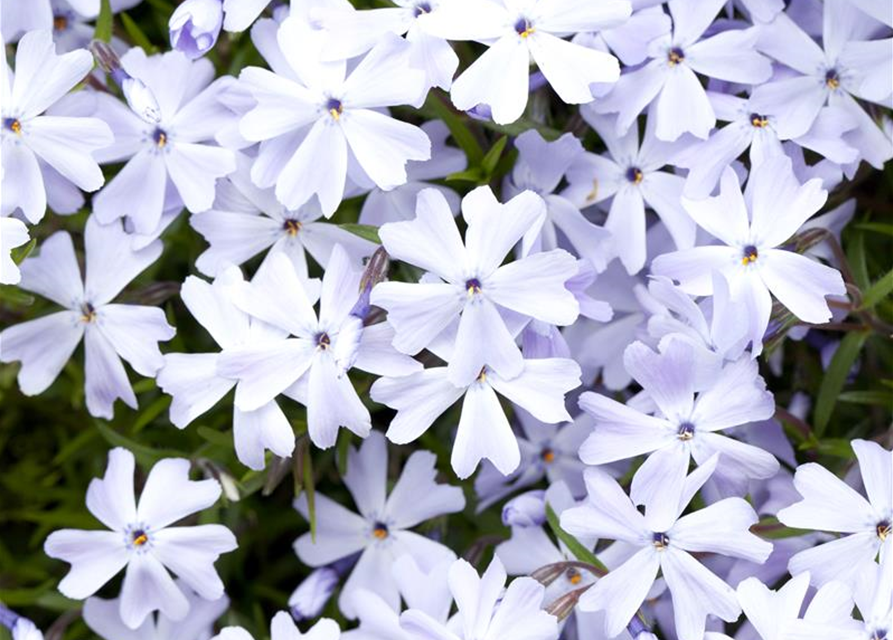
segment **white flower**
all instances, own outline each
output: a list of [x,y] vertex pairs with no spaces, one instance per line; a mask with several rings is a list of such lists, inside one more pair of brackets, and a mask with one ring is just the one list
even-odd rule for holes
[[[295,550],[303,563],[317,567],[360,552],[360,556],[341,592],[339,606],[344,616],[355,618],[352,596],[359,589],[372,590],[384,599],[392,609],[398,609],[400,598],[397,583],[391,573],[391,566],[400,556],[411,555],[420,566],[431,567],[453,554],[447,547],[409,529],[427,520],[445,514],[461,511],[466,503],[460,488],[435,483],[435,455],[426,451],[416,451],[407,459],[402,473],[390,493],[386,495],[387,483],[388,456],[386,441],[379,432],[372,432],[358,450],[351,448],[344,483],[352,496],[361,515],[353,513],[318,492],[315,497],[316,523],[315,539],[308,531],[295,542]],[[306,495],[302,494],[294,504],[305,518],[309,518]]]
[[17,219],[6,217],[0,217],[0,284],[17,284],[21,277],[19,268],[13,260],[10,253],[12,249],[26,244],[30,239],[27,228],[24,223]]
[[[341,633],[337,623],[333,620],[326,618],[321,619],[305,634],[299,630],[287,612],[279,611],[274,617],[271,623],[271,640],[338,640]],[[226,627],[217,635],[210,640],[254,640],[252,636],[241,627]]]
[[457,605],[460,621],[455,631],[423,610],[412,608],[403,613],[399,619],[410,640],[557,640],[559,631],[557,618],[542,610],[545,588],[537,581],[528,577],[515,578],[505,591],[506,571],[498,558],[494,558],[485,573],[480,578],[474,568],[464,559],[455,560],[449,571],[449,586]]
[[32,31],[23,37],[17,46],[15,75],[8,67],[4,56],[0,86],[0,108],[3,166],[1,211],[5,216],[19,208],[30,222],[37,223],[43,216],[47,205],[46,164],[85,191],[96,191],[105,182],[102,172],[92,154],[112,144],[113,136],[109,126],[99,118],[65,117],[43,114],[89,73],[93,65],[93,59],[89,52],[82,49],[61,55],[56,54],[51,31]]
[[795,528],[828,531],[845,534],[840,538],[800,552],[790,560],[789,569],[793,575],[809,570],[813,584],[821,585],[831,580],[839,580],[854,588],[858,585],[866,570],[871,570],[879,553],[882,558],[890,555],[893,536],[893,454],[876,443],[863,440],[853,440],[851,444],[857,458],[868,500],[816,462],[798,466],[793,482],[803,500],[778,511],[778,518],[783,524]]
[[221,488],[216,480],[191,481],[188,477],[190,464],[186,459],[163,459],[155,464],[148,475],[138,504],[134,496],[133,480],[135,463],[133,454],[121,447],[109,452],[109,462],[104,478],[92,480],[87,493],[87,508],[112,531],[89,531],[66,529],[54,532],[46,540],[44,548],[48,556],[70,562],[71,570],[58,586],[62,594],[73,599],[83,599],[92,595],[126,566],[119,604],[120,618],[129,629],[137,629],[151,612],[159,611],[171,620],[183,620],[189,612],[190,602],[168,572],[173,571],[187,585],[206,600],[217,600],[223,596],[224,587],[213,565],[220,554],[234,550],[238,546],[232,532],[222,525],[210,524],[188,527],[171,527],[177,521],[213,505],[221,495]]
[[[259,344],[286,338],[282,332],[260,321],[254,321],[234,304],[233,299],[237,287],[244,282],[240,271],[235,266],[221,272],[212,285],[194,276],[187,278],[181,290],[182,300],[201,325],[206,328],[223,351],[247,344]],[[187,354],[170,353],[164,355],[164,365],[157,377],[158,386],[173,397],[170,412],[171,423],[182,429],[216,404],[238,383],[237,379],[221,377],[217,371],[218,353]],[[289,457],[294,450],[295,440],[293,428],[276,402],[272,400],[252,411],[233,410],[233,436],[236,454],[241,462],[252,469],[261,470],[265,465],[264,451],[268,448],[280,457]]]
[[682,517],[682,512],[716,467],[719,454],[715,455],[689,475],[673,499],[656,499],[646,503],[643,517],[617,483],[598,468],[587,469],[585,476],[590,500],[584,505],[566,510],[561,516],[561,527],[573,535],[622,540],[640,549],[628,560],[602,578],[580,598],[579,606],[582,611],[606,611],[605,632],[612,637],[620,633],[641,606],[660,569],[672,596],[676,630],[680,640],[702,640],[706,617],[711,614],[729,622],[738,619],[740,609],[733,590],[695,558],[691,553],[711,552],[763,563],[772,551],[772,545],[748,531],[759,520],[750,505],[741,498],[728,498]]
[[594,100],[589,85],[596,82],[613,82],[619,78],[619,62],[609,54],[562,40],[568,34],[593,31],[619,25],[631,15],[631,4],[625,0],[605,0],[598,2],[581,2],[577,0],[501,0],[490,2],[475,0],[449,0],[438,11],[417,20],[429,33],[451,40],[474,40],[486,42],[490,48],[453,82],[451,92],[452,103],[459,109],[467,110],[479,104],[490,105],[495,123],[504,124],[514,122],[523,114],[528,98],[529,65],[532,58],[561,99],[568,104],[588,103]]
[[286,254],[291,260],[301,280],[308,279],[307,253],[323,268],[327,266],[335,245],[340,244],[347,252],[353,266],[360,267],[364,258],[370,256],[376,248],[374,244],[333,224],[318,221],[323,215],[315,198],[296,210],[287,210],[276,198],[272,189],[261,189],[254,185],[250,177],[252,160],[240,152],[237,157],[237,170],[225,179],[218,182],[216,200],[211,210],[190,216],[190,224],[212,245],[196,259],[196,269],[214,277],[225,265],[241,265],[255,255],[269,249],[268,256],[278,252]]
[[[386,322],[363,327],[363,319],[353,311],[360,297],[361,273],[353,269],[344,250],[336,245],[323,279],[320,297],[318,281],[302,282],[289,259],[282,253],[273,254],[251,283],[238,287],[234,300],[237,306],[252,317],[271,325],[290,338],[259,341],[227,348],[218,358],[217,375],[241,381],[236,387],[235,406],[242,411],[255,411],[283,393],[306,406],[309,436],[316,446],[325,449],[335,444],[338,428],[344,426],[361,437],[369,435],[372,420],[346,373],[353,367],[381,375],[406,375],[419,369],[422,365],[392,348],[393,331]],[[319,316],[312,307],[319,296],[320,302]]]
[[790,159],[785,156],[770,157],[752,170],[744,196],[733,169],[727,168],[722,175],[720,196],[697,201],[682,198],[683,205],[699,225],[724,244],[699,247],[660,255],[653,261],[652,272],[678,280],[683,291],[692,295],[712,295],[713,270],[721,272],[729,284],[731,300],[742,303],[747,314],[753,356],[760,354],[772,307],[770,292],[798,318],[808,323],[824,323],[832,318],[825,297],[847,293],[843,280],[838,271],[796,253],[781,248],[826,201],[827,195],[818,179],[801,185],[793,174]]
[[43,393],[56,378],[83,337],[85,343],[86,403],[91,415],[112,419],[114,401],[119,398],[132,408],[137,408],[137,400],[120,359],[124,359],[141,375],[153,378],[164,362],[156,342],[172,339],[176,331],[167,322],[163,310],[153,307],[117,304],[111,302],[127,284],[156,260],[162,252],[161,242],[155,242],[138,251],[131,250],[130,239],[118,223],[101,227],[92,216],[87,222],[85,236],[86,260],[86,278],[82,281],[71,238],[67,232],[57,232],[42,243],[39,255],[25,260],[21,266],[22,273],[21,288],[49,298],[67,309],[10,327],[0,333],[2,344],[1,362],[22,361],[18,377],[20,390],[28,396]]
[[94,199],[94,213],[103,225],[126,216],[139,234],[149,234],[159,226],[168,190],[178,194],[190,213],[208,210],[213,204],[216,180],[234,171],[236,167],[233,152],[212,144],[214,136],[235,117],[216,98],[226,79],[213,82],[214,66],[206,59],[191,61],[182,52],[174,51],[149,57],[139,48],[132,48],[121,59],[122,67],[129,76],[143,82],[159,105],[160,117],[157,122],[148,122],[142,108],[138,112],[108,95],[98,95],[97,115],[112,124],[116,142],[97,155],[103,163],[126,161],[126,165]]
[[24,618],[18,618],[14,624],[12,631],[12,636],[13,640],[44,640],[43,633],[36,627],[32,621]]
[[200,640],[211,637],[214,622],[226,611],[230,603],[229,598],[224,595],[215,600],[205,600],[183,584],[183,580],[176,580],[177,585],[183,592],[189,602],[189,612],[183,620],[172,620],[162,613],[156,618],[149,616],[137,629],[132,629],[123,623],[120,611],[120,599],[109,600],[93,597],[86,599],[83,608],[83,617],[88,627],[104,640]]
[[479,187],[462,200],[463,215],[468,225],[464,244],[444,196],[436,190],[425,189],[418,194],[416,220],[385,225],[379,230],[383,245],[391,256],[430,272],[432,277],[419,283],[384,282],[372,290],[371,303],[385,309],[396,333],[394,346],[403,353],[414,354],[427,346],[458,319],[458,328],[448,370],[450,381],[459,388],[473,383],[485,365],[507,381],[518,376],[524,367],[523,358],[507,325],[506,315],[526,321],[530,317],[555,325],[570,325],[578,315],[580,305],[564,283],[578,273],[578,265],[571,255],[561,249],[535,254],[501,267],[502,261],[524,234],[540,226],[545,218],[545,208],[542,198],[531,192],[521,193],[502,206],[488,187]]
[[289,209],[295,210],[316,194],[326,217],[331,216],[340,203],[349,170],[355,183],[373,183],[387,191],[407,182],[406,162],[430,159],[430,140],[419,127],[388,117],[379,108],[404,104],[420,105],[423,98],[424,73],[408,64],[408,42],[388,33],[348,74],[346,62],[319,62],[319,50],[324,40],[324,33],[310,29],[298,15],[292,15],[278,28],[278,50],[268,53],[273,71],[250,66],[241,72],[240,81],[258,102],[240,121],[240,133],[249,141],[263,141],[251,176],[261,188],[276,184],[276,197]]

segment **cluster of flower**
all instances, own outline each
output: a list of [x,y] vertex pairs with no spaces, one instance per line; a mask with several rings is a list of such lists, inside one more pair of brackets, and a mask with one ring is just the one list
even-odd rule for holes
[[[0,280],[61,304],[64,310],[2,329],[0,362],[19,362],[18,388],[29,396],[48,390],[84,339],[85,403],[93,417],[112,419],[116,400],[138,407],[123,361],[172,397],[169,421],[182,430],[234,391],[232,423],[236,457],[254,471],[296,452],[295,430],[278,403],[286,398],[305,406],[307,435],[321,450],[334,446],[342,426],[364,441],[349,452],[344,480],[359,514],[322,495],[297,497],[295,508],[316,527],[294,543],[299,559],[314,570],[272,622],[272,640],[550,640],[558,638],[652,638],[654,622],[668,638],[719,640],[744,611],[748,621],[738,638],[884,639],[891,635],[893,454],[873,441],[852,440],[861,475],[843,481],[815,462],[798,466],[756,361],[768,341],[846,316],[851,294],[831,248],[856,207],[851,200],[817,217],[833,191],[866,163],[880,170],[893,155],[891,119],[876,107],[893,108],[893,17],[889,0],[590,0],[394,0],[394,7],[358,11],[346,0],[302,0],[267,11],[268,0],[185,0],[170,17],[171,52],[153,55],[119,41],[90,43],[100,0],[3,0],[3,43],[16,43],[14,68],[3,66]],[[111,450],[105,475],[88,486],[87,509],[111,531],[61,530],[47,538],[45,552],[72,565],[58,590],[83,603],[85,623],[106,640],[204,639],[230,604],[214,563],[238,544],[223,525],[172,526],[218,502],[222,489],[217,479],[189,480],[190,461],[164,458],[153,467],[136,502],[132,453]],[[388,495],[388,443],[412,444],[459,401],[450,464],[459,480],[473,475],[479,511],[509,497],[501,516],[512,532],[482,576],[439,540],[410,530],[425,521],[466,509],[462,488],[436,482],[436,455],[415,450]],[[562,104],[578,105],[568,129],[594,131],[607,150],[592,154],[572,131],[557,135],[527,119],[511,143],[518,156],[496,193],[486,183],[461,196],[442,179],[467,169],[466,153],[446,143],[453,130],[436,117],[417,125],[394,116],[456,112],[498,128],[519,121],[548,83]],[[161,308],[113,302],[127,285],[163,255],[163,234],[184,209],[209,246],[184,282],[181,300],[219,346],[217,353],[162,353],[158,347],[176,334]],[[64,216],[85,207],[85,192],[94,192],[84,233],[85,278],[68,231],[52,233],[19,265],[11,257],[49,208]],[[217,78],[208,58],[220,32],[249,29],[252,43],[268,65]],[[339,610],[360,627],[342,633],[334,620],[321,619],[303,636],[294,623],[316,618],[340,582]],[[42,636],[29,621],[0,607],[0,620],[20,640]],[[329,222],[344,200],[363,196],[358,226]],[[457,76],[456,41],[472,41],[480,55]],[[392,409],[390,424],[375,425],[364,397]],[[771,542],[756,534],[782,525],[807,531]],[[94,595],[125,568],[117,601]],[[355,368],[378,378],[359,393],[348,373]],[[226,627],[217,640],[251,640],[244,628]],[[264,254],[256,270],[247,280],[241,266]],[[113,11],[131,8],[138,0],[111,0]],[[312,278],[307,253],[324,275]],[[124,163],[113,176],[99,165]]]

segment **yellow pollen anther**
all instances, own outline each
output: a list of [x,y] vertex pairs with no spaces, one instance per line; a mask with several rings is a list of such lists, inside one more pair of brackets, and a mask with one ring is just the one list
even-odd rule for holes
[[388,530],[384,527],[378,526],[373,529],[372,534],[376,539],[383,540],[388,537]]
[[641,170],[637,168],[633,170],[633,176],[632,182],[637,185],[641,183],[644,179],[644,175]]
[[879,539],[884,543],[893,530],[893,526],[888,522],[882,522],[877,525],[876,530],[877,535]]
[[333,108],[328,111],[334,120],[338,121],[342,112],[342,109],[337,109]]
[[288,235],[292,237],[296,236],[302,228],[302,223],[299,221],[290,219],[285,221],[284,227]]
[[531,26],[527,27],[524,31],[519,34],[522,39],[528,37],[535,32],[535,28]]
[[840,84],[840,80],[835,76],[826,78],[826,83],[827,87],[833,90],[839,88]]
[[677,48],[673,48],[668,52],[667,57],[668,64],[671,66],[674,66],[683,61],[685,57],[682,51]]
[[148,542],[148,536],[143,532],[138,532],[138,535],[134,536],[133,542],[134,546],[140,547]]
[[53,26],[56,31],[61,31],[66,29],[68,25],[68,20],[66,16],[62,15],[56,15],[53,20]]
[[768,119],[766,116],[755,114],[751,115],[751,123],[753,127],[758,128],[764,128],[768,126]]
[[582,580],[582,576],[580,572],[572,568],[567,570],[567,577],[569,581],[572,585],[578,585]]
[[18,135],[21,135],[22,128],[21,121],[17,120],[13,120],[10,126],[11,131]]
[[593,187],[591,191],[587,194],[586,198],[586,202],[593,202],[597,199],[599,187],[598,179],[594,179],[592,183]]
[[93,322],[96,318],[97,314],[93,306],[89,302],[82,305],[81,311],[82,313],[81,317],[81,321],[87,323]]
[[156,138],[156,143],[159,148],[163,148],[167,143],[167,137],[165,133],[159,132]]
[[753,254],[748,254],[743,256],[741,261],[742,265],[746,266],[752,263],[757,261],[757,255],[752,253]]
[[547,449],[542,452],[541,457],[543,461],[547,463],[551,463],[555,460],[556,456],[553,450]]
[[477,378],[478,383],[479,382],[485,382],[487,378],[487,376],[486,367],[483,367],[480,372]]

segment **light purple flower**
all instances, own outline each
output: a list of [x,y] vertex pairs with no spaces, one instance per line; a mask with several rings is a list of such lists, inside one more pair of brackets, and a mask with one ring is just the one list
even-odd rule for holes
[[39,255],[23,261],[21,288],[48,298],[62,306],[65,310],[7,328],[0,335],[3,347],[0,362],[23,362],[18,377],[20,390],[27,395],[37,395],[46,390],[58,376],[81,340],[85,341],[85,387],[87,408],[93,416],[112,419],[114,401],[119,398],[132,408],[137,409],[137,401],[120,358],[125,360],[141,375],[153,378],[164,362],[156,343],[171,339],[176,332],[167,322],[163,310],[153,307],[117,304],[111,302],[131,280],[157,260],[162,251],[162,244],[156,241],[140,251],[133,251],[128,237],[118,223],[102,227],[92,216],[87,223],[85,235],[86,261],[86,280],[81,279],[80,270],[70,235],[63,231],[55,233],[42,243]]
[[[298,629],[294,621],[286,611],[279,611],[272,620],[270,636],[271,640],[338,640],[341,636],[340,628],[334,620],[327,618],[322,618],[318,621],[304,634]],[[241,627],[225,627],[210,640],[254,640],[251,634]]]
[[[388,452],[385,438],[378,432],[372,432],[358,450],[351,447],[344,483],[350,492],[360,513],[352,513],[336,502],[319,493],[315,495],[316,534],[304,533],[295,543],[295,550],[302,562],[314,568],[359,552],[360,557],[341,591],[338,605],[346,617],[356,617],[351,596],[359,589],[369,589],[380,595],[395,610],[399,609],[400,596],[397,583],[391,572],[392,565],[402,555],[411,555],[420,566],[431,567],[453,554],[447,547],[409,529],[440,515],[461,511],[466,503],[460,488],[436,483],[435,456],[428,451],[416,451],[407,459],[400,477],[388,495],[387,488]],[[302,494],[295,502],[295,506],[304,517],[309,519],[306,494]]]
[[169,24],[171,47],[176,50],[183,52],[189,59],[198,59],[212,49],[216,42],[223,23],[223,9],[222,0],[186,0],[177,6],[170,18]]

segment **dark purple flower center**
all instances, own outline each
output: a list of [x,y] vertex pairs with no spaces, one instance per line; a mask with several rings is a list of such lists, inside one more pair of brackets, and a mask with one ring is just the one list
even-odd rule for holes
[[343,105],[341,101],[336,98],[329,98],[326,103],[326,109],[333,119],[338,120],[343,112]]
[[625,176],[628,181],[634,184],[640,184],[644,177],[642,170],[637,167],[631,167],[627,169]]
[[465,286],[468,295],[470,296],[481,293],[482,287],[480,281],[476,278],[472,278],[466,281]]
[[327,333],[323,332],[317,335],[316,338],[317,347],[322,350],[327,350],[331,344],[331,340]]
[[758,259],[758,252],[757,248],[753,245],[748,245],[744,247],[741,260],[742,264],[746,266],[754,262]]
[[300,221],[292,219],[287,219],[283,224],[283,228],[289,236],[295,237],[302,228],[302,224]]
[[750,116],[750,121],[753,127],[758,128],[764,128],[768,126],[769,122],[767,116],[762,114],[752,113]]
[[827,87],[833,90],[838,88],[840,85],[840,77],[836,69],[829,69],[825,75],[825,83]]
[[690,422],[684,422],[679,425],[677,433],[677,437],[681,440],[690,440],[694,437],[695,431],[695,426]]
[[4,128],[5,128],[16,134],[21,134],[22,128],[21,122],[16,118],[10,118],[4,118],[3,123]]
[[667,58],[668,63],[670,66],[674,66],[683,61],[684,61],[685,57],[684,53],[682,49],[678,47],[673,47],[668,51]]
[[884,542],[891,532],[891,522],[888,520],[883,520],[878,522],[876,526],[876,532],[879,539]]
[[527,37],[535,31],[533,26],[528,19],[522,17],[517,20],[514,26],[515,31],[523,38]]
[[661,532],[656,532],[652,534],[652,542],[653,546],[659,549],[664,549],[669,545],[670,541],[669,537],[665,533]]
[[414,15],[417,17],[421,15],[426,14],[431,12],[431,6],[429,2],[424,1],[416,3],[414,10]]
[[152,135],[153,140],[158,148],[162,148],[166,146],[168,142],[168,136],[166,131],[157,126]]

